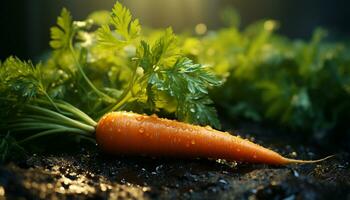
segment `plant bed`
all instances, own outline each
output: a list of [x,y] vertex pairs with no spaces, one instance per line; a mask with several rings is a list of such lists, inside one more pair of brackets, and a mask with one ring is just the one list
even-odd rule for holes
[[[230,163],[222,160],[161,158],[109,156],[91,147],[81,148],[69,153],[56,153],[32,155],[22,160],[14,160],[1,166],[0,173],[0,187],[3,196],[7,198],[44,199],[109,199],[113,198],[130,199],[350,199],[350,175],[349,154],[345,152],[340,152],[333,158],[317,164],[291,165],[279,167],[258,164]],[[269,144],[271,148],[275,149],[285,155],[294,156],[297,151],[297,157],[311,159],[325,155],[312,146],[304,146],[298,141],[297,145],[290,145],[290,141],[295,141],[295,139],[288,140],[279,138],[279,134],[269,131],[268,135],[275,134],[274,141],[270,137],[263,137],[259,134],[259,143]],[[258,131],[244,129],[241,134],[250,133]],[[264,129],[259,128],[260,133],[265,133]],[[278,144],[272,145],[277,140]]]

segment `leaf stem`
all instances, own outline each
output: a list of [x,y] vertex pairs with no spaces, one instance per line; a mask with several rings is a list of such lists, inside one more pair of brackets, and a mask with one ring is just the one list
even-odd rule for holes
[[115,111],[120,109],[132,96],[131,91],[127,91],[129,92],[125,93],[115,106],[114,105],[110,111]]
[[48,109],[32,105],[26,105],[27,108],[31,109],[44,114],[50,117],[57,119],[58,121],[61,120],[72,126],[86,130],[92,133],[96,130],[95,129],[94,127],[83,123],[73,119],[67,117],[59,113],[52,111]]
[[[67,102],[63,101],[56,101],[55,103],[58,107],[59,108],[63,110],[67,111],[75,116],[80,119],[92,126],[95,127],[97,124],[97,122],[95,121],[85,113],[79,109],[72,105]],[[38,100],[40,99],[36,100],[39,103],[49,104],[49,103],[43,100]]]
[[122,95],[121,95],[117,101],[118,103],[109,110],[109,112],[111,112],[119,109],[133,96],[132,92],[132,88],[133,88],[136,81],[137,80],[136,69],[135,70],[133,74],[132,78],[129,85],[124,91]]
[[81,134],[86,135],[86,134],[87,133],[82,130],[74,128],[57,128],[59,129],[54,129],[43,131],[28,137],[18,142],[20,144],[25,143],[36,138],[40,137],[54,134],[58,133],[67,132],[73,133],[77,133]]
[[83,78],[95,93],[99,96],[104,100],[108,102],[108,103],[112,103],[115,102],[115,99],[97,89],[95,86],[90,80],[87,76],[82,68],[82,67],[75,54],[74,47],[73,49],[72,41],[70,41],[69,45],[69,49],[73,58],[75,63],[76,63],[78,69]]

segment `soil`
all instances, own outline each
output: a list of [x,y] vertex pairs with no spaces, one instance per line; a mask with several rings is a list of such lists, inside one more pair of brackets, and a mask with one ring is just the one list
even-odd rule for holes
[[[78,150],[60,153],[33,154],[22,160],[13,160],[4,164],[0,165],[0,198],[13,199],[247,199],[251,200],[258,199],[282,199],[286,200],[303,199],[350,199],[350,154],[344,151],[332,152],[337,153],[335,157],[323,162],[315,164],[280,166],[271,166],[260,164],[254,164],[227,162],[223,160],[201,159],[158,158],[142,157],[118,157],[103,154],[94,147],[79,147]],[[273,149],[286,156],[307,159],[313,159],[326,156],[317,145],[302,143],[300,138],[291,137],[291,135],[282,136],[259,127],[258,130],[241,128],[240,131],[234,131],[252,140],[259,138],[256,142]]]

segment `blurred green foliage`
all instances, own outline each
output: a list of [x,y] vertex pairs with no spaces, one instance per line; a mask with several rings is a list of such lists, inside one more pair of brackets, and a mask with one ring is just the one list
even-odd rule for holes
[[200,63],[211,65],[215,73],[225,79],[224,86],[211,92],[217,106],[222,108],[222,114],[232,119],[247,119],[255,121],[276,123],[280,126],[298,131],[312,133],[321,138],[336,128],[342,126],[346,127],[347,121],[350,117],[350,81],[350,48],[346,42],[327,42],[327,31],[320,29],[315,30],[310,41],[292,40],[275,33],[279,23],[272,20],[264,20],[253,24],[240,31],[238,27],[238,16],[232,9],[223,13],[229,26],[215,31],[210,31],[204,36],[182,36],[183,51],[190,57]]

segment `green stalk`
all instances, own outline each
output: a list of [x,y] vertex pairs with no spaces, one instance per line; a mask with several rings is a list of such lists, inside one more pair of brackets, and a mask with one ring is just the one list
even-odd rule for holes
[[114,105],[110,111],[115,111],[120,109],[132,96],[131,92],[130,91],[125,94],[127,95],[122,96],[122,97],[115,106]]
[[[59,108],[63,110],[67,111],[75,116],[80,119],[92,126],[95,127],[97,124],[97,122],[95,121],[85,113],[74,106],[66,102],[62,101],[55,102],[55,103],[58,107]],[[40,99],[36,100],[39,103],[49,104],[50,103],[43,100],[38,100]]]
[[[50,129],[57,129],[68,128],[72,128],[62,125],[54,124],[42,123],[37,122],[33,123],[22,123],[12,124],[8,126],[13,129],[10,130],[15,131],[31,130]],[[86,132],[87,134],[89,130],[85,130],[79,129]]]
[[137,79],[136,73],[136,69],[134,72],[131,80],[132,80],[129,85],[124,91],[123,93],[118,100],[116,105],[112,107],[109,111],[110,112],[120,109],[133,95],[132,94],[132,88],[133,88],[135,83]]
[[54,134],[59,133],[67,132],[72,133],[76,133],[86,135],[87,133],[79,129],[71,128],[61,128],[57,129],[53,129],[45,131],[43,131],[28,137],[18,142],[20,144],[25,143],[29,141],[37,138],[40,137]]
[[62,112],[60,110],[52,99],[47,93],[44,89],[43,92],[45,96],[50,102],[58,112]]
[[74,127],[80,128],[84,130],[87,130],[92,133],[95,131],[95,128],[92,126],[85,124],[73,119],[67,117],[61,114],[50,110],[45,108],[43,108],[36,106],[30,105],[26,105],[26,107],[44,114],[48,116],[58,120],[58,121],[61,120]]
[[59,106],[60,107],[65,110],[70,112],[90,125],[94,127],[97,125],[97,122],[92,119],[92,118],[82,111],[70,104],[66,102],[63,102],[58,104]]
[[90,80],[87,76],[82,68],[81,64],[80,63],[76,57],[74,49],[72,43],[72,41],[70,41],[69,47],[70,51],[75,63],[76,63],[78,69],[83,78],[95,93],[101,97],[101,98],[105,100],[109,103],[111,103],[115,102],[115,99],[109,96],[97,89],[93,83]]
[[[62,120],[58,120],[56,119],[33,115],[26,115],[26,118],[22,118],[18,120],[11,121],[11,125],[7,125],[8,128],[11,128],[12,131],[29,130],[41,129],[56,128],[56,126],[65,127],[75,127],[77,126],[71,126],[73,125]],[[82,129],[81,127],[77,127],[79,128],[88,132],[92,131],[89,127],[89,129]]]
[[56,124],[67,124],[65,123],[61,123],[61,121],[55,120],[55,119],[42,116],[34,115],[25,115],[20,119],[12,121],[15,123],[22,122],[42,122],[51,123],[49,122]]

